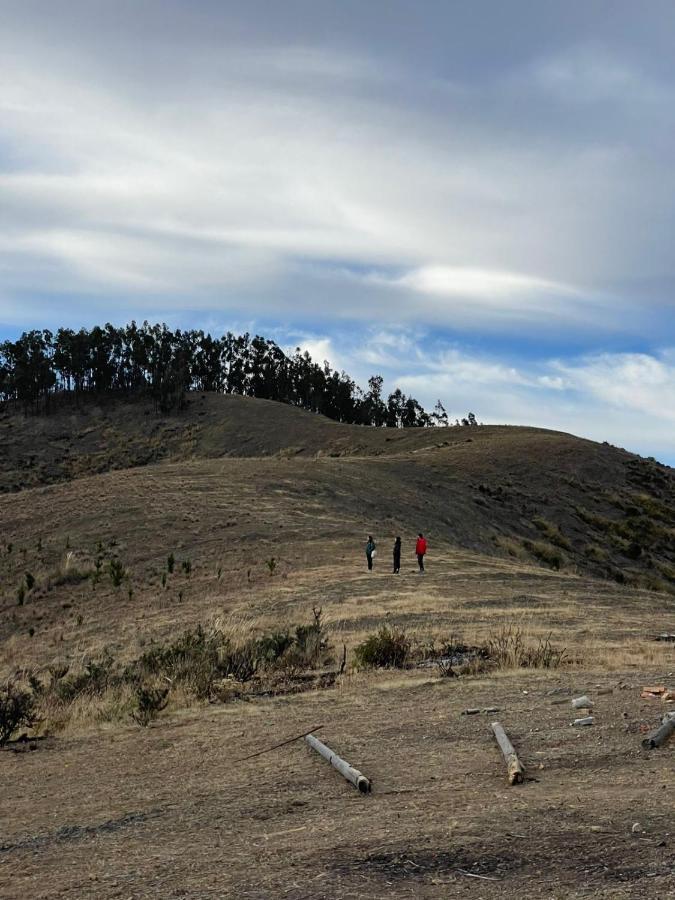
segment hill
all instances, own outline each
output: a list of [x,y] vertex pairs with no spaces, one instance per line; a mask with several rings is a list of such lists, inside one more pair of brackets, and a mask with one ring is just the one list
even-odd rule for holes
[[[288,406],[247,398],[204,395],[179,416],[159,417],[140,402],[61,411],[47,418],[3,418],[0,511],[0,674],[33,691],[42,718],[35,739],[7,745],[0,755],[3,778],[0,895],[294,898],[482,896],[550,897],[552,879],[564,897],[667,896],[675,875],[667,847],[671,825],[672,747],[648,754],[639,751],[641,732],[656,726],[666,705],[639,699],[641,684],[672,684],[675,644],[653,640],[660,631],[674,631],[674,471],[613,447],[539,429],[486,426],[402,431],[341,425]],[[300,743],[249,759],[262,749],[320,724],[319,736],[374,780],[373,794],[364,799]],[[465,716],[466,708],[496,707],[526,766],[527,783],[510,789],[484,713]],[[360,648],[385,634],[406,652],[393,668],[369,668]],[[588,691],[595,701],[593,728],[573,728],[569,698]],[[137,725],[142,691],[158,691],[168,704],[145,729]],[[430,538],[427,575],[417,576],[413,540],[420,529]],[[396,533],[403,536],[403,574],[390,574],[390,546]],[[374,573],[366,572],[363,545],[368,532],[379,541]]]
[[[389,429],[344,425],[284,404],[238,396],[203,394],[192,399],[184,413],[158,417],[149,404],[137,401],[84,406],[79,410],[66,409],[48,417],[26,417],[6,414],[0,421],[0,483],[7,492],[119,470],[169,463],[204,463],[203,472],[219,471],[235,488],[240,477],[255,482],[268,503],[274,500],[277,475],[295,484],[309,498],[321,497],[325,517],[349,516],[357,533],[376,529],[426,531],[442,542],[489,553],[534,560],[557,569],[574,566],[602,577],[664,590],[675,584],[675,472],[667,467],[607,445],[539,429],[501,426],[456,427],[432,429]],[[136,479],[127,472],[124,478],[102,481],[115,489],[117,509],[133,507],[122,486],[135,494],[151,473],[154,484],[164,471],[160,466]],[[227,460],[266,460],[237,468]],[[49,506],[62,503],[50,492]],[[241,499],[232,497],[233,509]]]

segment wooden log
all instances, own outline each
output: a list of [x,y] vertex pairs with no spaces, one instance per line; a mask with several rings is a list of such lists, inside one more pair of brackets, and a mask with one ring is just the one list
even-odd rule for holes
[[524,782],[524,769],[518,758],[514,748],[504,730],[502,726],[499,722],[493,722],[491,725],[497,743],[507,764],[508,778],[511,785]]
[[663,745],[675,732],[675,716],[666,716],[663,721],[660,727],[646,736],[642,743],[643,749],[654,749]]
[[332,750],[311,734],[305,736],[305,741],[337,770],[342,776],[356,787],[362,793],[366,793],[370,792],[372,786],[370,780],[360,772],[340,757]]

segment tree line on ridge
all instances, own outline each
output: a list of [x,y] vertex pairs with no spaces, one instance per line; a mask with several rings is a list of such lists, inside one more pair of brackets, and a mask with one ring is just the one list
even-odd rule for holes
[[[160,412],[182,409],[187,392],[214,392],[243,395],[284,402],[346,423],[390,427],[424,427],[449,425],[449,417],[440,400],[430,413],[414,398],[397,389],[385,397],[382,376],[372,376],[365,392],[343,371],[333,370],[327,361],[320,365],[298,347],[292,356],[285,353],[276,342],[260,336],[226,334],[219,338],[199,330],[171,330],[164,324],[151,325],[146,321],[140,326],[133,322],[121,328],[108,324],[87,329],[31,330],[13,341],[0,342],[0,402],[33,414],[49,413],[56,398],[71,396],[77,405],[84,396],[116,395],[122,397],[150,396]],[[471,412],[460,424],[476,425],[476,418]]]

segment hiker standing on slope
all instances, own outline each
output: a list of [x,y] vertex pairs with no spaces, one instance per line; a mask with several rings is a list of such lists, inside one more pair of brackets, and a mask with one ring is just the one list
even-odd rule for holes
[[419,574],[424,574],[425,571],[424,566],[424,557],[427,551],[427,542],[422,533],[419,533],[416,545],[416,552],[419,568]]
[[393,549],[393,574],[400,574],[401,550],[401,537],[397,535]]
[[369,535],[367,544],[365,549],[368,567],[369,571],[373,569],[373,558],[375,555],[376,549],[376,545],[372,535]]

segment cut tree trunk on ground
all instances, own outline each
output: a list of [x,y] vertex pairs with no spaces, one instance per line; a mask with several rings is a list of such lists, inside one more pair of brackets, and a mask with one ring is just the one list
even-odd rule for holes
[[502,726],[499,722],[493,722],[491,725],[495,738],[506,762],[509,782],[511,785],[524,782],[524,768],[519,760],[515,750]]
[[370,780],[360,772],[340,757],[326,745],[324,744],[311,734],[305,736],[305,741],[335,768],[342,776],[356,787],[362,793],[369,793],[372,786]]
[[675,732],[675,716],[667,716],[664,720],[660,727],[648,735],[642,742],[643,749],[654,749],[659,747],[666,743]]

